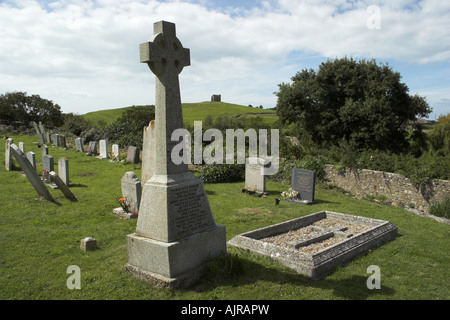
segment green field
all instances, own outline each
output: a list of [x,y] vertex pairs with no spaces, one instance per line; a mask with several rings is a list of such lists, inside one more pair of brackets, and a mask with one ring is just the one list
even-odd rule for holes
[[[124,268],[127,262],[126,235],[135,232],[137,220],[123,220],[113,215],[112,210],[119,206],[118,200],[121,196],[120,178],[128,171],[133,171],[140,177],[140,165],[113,163],[78,153],[71,147],[66,150],[56,147],[49,147],[49,152],[55,159],[55,172],[60,156],[69,159],[71,189],[79,201],[72,202],[65,198],[59,190],[49,190],[58,203],[50,203],[39,197],[26,177],[22,176],[20,169],[9,171],[4,170],[4,148],[0,154],[0,192],[0,299],[59,299],[216,300],[366,300],[427,299],[450,300],[450,284],[449,277],[450,227],[432,219],[421,217],[400,208],[357,199],[336,190],[316,185],[316,204],[309,206],[300,206],[286,201],[275,207],[275,200],[290,184],[267,181],[268,198],[260,198],[241,192],[243,183],[204,184],[216,223],[227,226],[227,240],[240,233],[323,210],[327,210],[391,221],[400,230],[397,238],[339,268],[322,280],[313,280],[298,274],[267,257],[262,257],[237,248],[228,248],[230,255],[227,259],[217,259],[208,264],[204,278],[195,286],[186,290],[158,289],[126,273]],[[26,150],[35,152],[38,164],[37,171],[41,172],[41,153],[35,136],[13,136],[15,144],[24,141]],[[381,289],[370,290],[365,286],[368,278],[367,268],[372,265],[380,266],[381,274]],[[66,269],[72,265],[80,266],[81,274],[81,289],[69,290],[66,284],[69,276]],[[98,250],[85,252],[80,250],[80,240],[86,237],[97,238]]]
[[[193,126],[194,121],[198,120],[203,121],[208,114],[215,118],[220,115],[226,115],[232,117],[253,117],[257,116],[261,117],[265,123],[271,124],[275,122],[277,118],[274,110],[262,109],[222,102],[202,102],[198,103],[183,103],[182,105],[183,119],[184,123]],[[104,110],[87,113],[83,117],[95,124],[102,120],[108,124],[110,124],[122,114],[122,112],[131,107],[125,107],[116,109]]]

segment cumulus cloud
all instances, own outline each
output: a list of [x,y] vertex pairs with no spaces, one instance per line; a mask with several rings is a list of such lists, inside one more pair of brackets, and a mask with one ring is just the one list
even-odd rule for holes
[[[261,1],[255,7],[235,6],[214,7],[213,2],[206,0],[177,1],[87,0],[82,1],[66,0],[47,2],[22,0],[0,2],[0,37],[2,45],[0,52],[0,85],[4,91],[16,90],[39,94],[60,104],[66,112],[83,113],[107,107],[111,108],[135,104],[154,103],[153,76],[145,65],[139,63],[138,45],[152,37],[154,21],[164,20],[176,23],[177,34],[183,45],[191,49],[191,66],[184,70],[180,78],[183,98],[187,102],[205,101],[214,93],[221,93],[226,101],[245,104],[273,106],[275,101],[273,93],[279,83],[287,80],[304,66],[299,57],[313,55],[322,59],[340,57],[346,55],[361,58],[376,58],[384,61],[393,59],[421,64],[450,61],[449,2],[432,0],[416,1],[377,2],[378,12],[368,10],[371,4],[367,1],[289,0]],[[378,19],[379,28],[368,28],[368,19]]]

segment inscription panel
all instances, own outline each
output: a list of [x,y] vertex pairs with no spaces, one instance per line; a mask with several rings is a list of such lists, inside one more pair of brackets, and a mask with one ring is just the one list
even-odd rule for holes
[[170,230],[174,233],[172,237],[177,238],[182,238],[196,232],[206,229],[215,224],[213,219],[208,200],[201,183],[196,183],[185,186],[175,187],[170,190],[169,206],[169,210],[171,217],[169,221],[170,225]]

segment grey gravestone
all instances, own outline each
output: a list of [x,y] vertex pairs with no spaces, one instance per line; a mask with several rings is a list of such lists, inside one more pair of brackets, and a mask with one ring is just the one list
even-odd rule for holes
[[132,218],[136,218],[139,211],[142,190],[141,187],[141,183],[134,172],[130,171],[125,173],[121,180],[121,184],[122,198],[124,198],[126,207],[125,209],[121,207],[113,209],[113,213],[123,218],[131,219]]
[[100,140],[99,143],[100,155],[98,156],[102,159],[108,159],[108,148],[107,141],[105,140]]
[[141,62],[146,63],[156,76],[155,123],[156,127],[154,175],[144,184],[137,224],[136,232],[127,236],[128,262],[125,270],[135,276],[146,280],[158,286],[175,287],[187,287],[199,279],[203,264],[208,260],[226,252],[226,226],[216,225],[211,210],[202,181],[190,172],[185,163],[175,164],[171,159],[172,148],[178,143],[168,139],[175,129],[183,128],[183,122],[178,74],[191,63],[189,49],[185,49],[176,37],[175,24],[163,21],[154,24],[154,34],[151,41],[140,45],[140,54]]
[[98,142],[96,141],[91,141],[89,142],[88,151],[88,155],[92,155],[93,156],[97,155],[97,148]]
[[120,149],[118,144],[113,144],[112,147],[112,161],[120,161]]
[[315,188],[315,172],[313,171],[302,169],[296,169],[292,169],[291,182],[291,188],[295,191],[299,192],[300,199],[309,203],[314,202]]
[[68,187],[54,171],[51,171],[49,175],[50,175],[51,180],[55,183],[57,187],[64,195],[64,196],[72,201],[77,201],[76,197],[74,195]]
[[19,142],[19,148],[25,155],[25,146],[23,142]]
[[50,132],[46,131],[45,135],[46,143],[50,143],[52,142],[51,140],[51,136]]
[[36,133],[38,136],[42,133],[39,128],[37,124],[33,121],[32,120],[32,124],[36,132]]
[[143,138],[142,162],[141,182],[145,184],[152,176],[154,170],[155,160],[155,121],[151,120],[148,126],[144,127]]
[[15,144],[11,144],[11,152],[14,156],[19,164],[22,170],[25,174],[39,195],[43,196],[48,200],[54,202],[53,198],[40,178],[36,171],[32,166],[25,155]]
[[80,241],[80,249],[84,251],[89,251],[98,249],[97,248],[97,244],[96,239],[89,237],[85,238]]
[[43,177],[45,182],[51,182],[51,179],[49,175],[51,171],[54,171],[54,160],[53,156],[49,155],[47,155],[43,157]]
[[139,148],[134,146],[130,146],[128,149],[127,154],[127,161],[128,161],[134,164],[140,162],[140,150]]
[[68,159],[64,158],[59,158],[58,163],[58,174],[61,179],[65,184],[67,186],[69,186],[69,163]]
[[39,143],[42,145],[43,144],[45,144],[45,136],[42,134],[38,134]]
[[266,193],[265,187],[266,185],[266,181],[265,168],[269,162],[264,159],[260,158],[247,158],[245,166],[245,187],[247,191],[253,191],[259,194],[263,194]]
[[41,134],[42,134],[44,139],[44,143],[48,143],[51,141],[47,140],[46,139],[46,131],[44,126],[41,121],[40,123],[39,121],[39,130]]
[[53,144],[54,146],[58,146],[60,145],[59,142],[59,134],[53,134]]
[[34,169],[36,170],[36,157],[34,152],[33,151],[29,151],[28,153],[27,151],[27,158]]
[[83,148],[83,143],[81,138],[76,138],[75,141],[76,149],[78,152],[82,152],[84,151]]
[[42,163],[44,158],[47,154],[48,156],[48,147],[44,144],[42,145],[41,146],[41,157]]
[[66,139],[64,135],[60,135],[59,137],[59,141],[61,148],[66,149],[67,147],[66,143]]
[[13,143],[13,139],[9,138],[6,140],[5,147],[5,168],[7,171],[11,171],[13,167],[12,157],[11,150],[11,146]]

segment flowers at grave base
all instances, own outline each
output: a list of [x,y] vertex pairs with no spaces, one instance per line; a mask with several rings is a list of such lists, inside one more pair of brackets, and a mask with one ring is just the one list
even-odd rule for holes
[[281,194],[282,197],[288,199],[299,199],[299,192],[296,191],[291,188],[290,187],[288,191],[283,191]]
[[126,197],[123,197],[118,200],[122,208],[125,212],[129,212],[129,205],[127,200]]
[[42,169],[42,176],[41,180],[43,180],[45,182],[50,181],[49,171],[45,169]]

